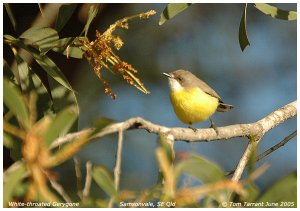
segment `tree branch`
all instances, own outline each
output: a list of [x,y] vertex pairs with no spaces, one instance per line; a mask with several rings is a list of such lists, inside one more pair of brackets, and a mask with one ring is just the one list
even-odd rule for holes
[[242,157],[239,162],[232,178],[230,179],[233,181],[239,181],[243,172],[250,158],[251,154],[256,147],[261,138],[261,137],[256,140],[250,141],[249,141],[248,145]]
[[82,197],[81,181],[82,180],[81,167],[80,159],[78,157],[74,157],[73,159],[75,168],[76,181],[77,189],[77,194],[82,201],[82,199],[83,195]]
[[92,182],[92,163],[91,161],[87,161],[86,164],[86,176],[84,188],[82,192],[82,196],[83,200],[87,199],[89,197],[91,184]]
[[58,192],[56,193],[59,193],[61,197],[66,201],[64,202],[71,203],[72,203],[72,201],[68,194],[67,194],[62,186],[50,177],[47,174],[47,176],[52,188]]
[[[218,134],[215,133],[214,129],[210,128],[204,129],[197,129],[197,131],[194,131],[188,128],[170,128],[160,125],[154,124],[140,117],[131,118],[123,122],[117,123],[112,124],[104,128],[98,133],[94,135],[91,139],[101,138],[107,135],[119,132],[121,130],[123,131],[133,129],[144,129],[151,133],[155,133],[158,134],[163,133],[171,137],[175,140],[179,141],[196,142],[203,142],[214,141],[222,139],[228,139],[236,137],[247,137],[259,134],[264,134],[268,131],[280,124],[293,117],[297,114],[297,101],[294,101],[274,111],[262,119],[256,122],[248,124],[239,124],[226,126],[222,127],[218,127]],[[75,133],[71,133],[57,139],[52,143],[51,148],[54,148],[60,145],[64,144],[73,140],[83,133],[90,130],[95,130],[91,128],[89,128]]]
[[295,131],[286,137],[281,141],[267,150],[262,153],[255,158],[255,160],[256,162],[260,160],[265,157],[279,148],[283,146],[293,138],[297,135],[297,130]]
[[[267,150],[260,154],[255,158],[255,162],[257,162],[271,153],[276,150],[283,146],[293,138],[297,135],[297,130],[295,131],[294,132],[290,134],[281,141]],[[232,170],[227,173],[226,176],[228,176],[232,174],[236,171],[236,168]]]
[[[258,130],[256,134],[249,134],[249,142],[247,147],[241,159],[240,160],[231,180],[234,181],[239,181],[244,170],[250,158],[251,154],[256,148],[257,145],[260,141],[266,132],[273,128],[282,122],[288,115],[289,114],[285,111],[288,111],[288,106],[294,103],[296,107],[296,101],[294,101],[294,102],[287,105],[273,112],[266,117],[256,123],[263,128],[260,129],[262,130]],[[295,108],[294,112],[296,115],[297,111],[296,108]],[[290,113],[294,113],[290,109]]]
[[[116,156],[116,160],[114,172],[114,182],[115,190],[117,191],[119,190],[119,186],[121,171],[122,152],[123,148],[123,131],[121,130],[119,131],[118,140],[118,144]],[[113,207],[114,199],[113,197],[112,197],[109,202],[109,203],[108,207],[111,208]]]
[[[281,123],[283,119],[285,119],[288,115],[286,108],[290,105],[294,103],[295,105],[296,106],[296,101],[294,102],[289,104],[273,112],[263,119],[257,122],[260,127],[261,125],[262,129],[256,132],[258,133],[255,134],[249,134],[249,142],[247,147],[237,166],[237,167],[231,179],[233,181],[239,181],[246,166],[250,158],[251,154],[256,148],[257,145],[263,137],[266,132],[273,128],[277,125]],[[297,112],[296,107],[295,108],[294,113],[296,114]],[[231,193],[228,195],[231,196]],[[291,109],[291,113],[293,113]]]

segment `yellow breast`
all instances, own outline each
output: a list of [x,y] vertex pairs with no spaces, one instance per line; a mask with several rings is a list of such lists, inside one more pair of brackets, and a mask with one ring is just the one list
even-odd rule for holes
[[207,119],[215,112],[217,108],[219,103],[218,99],[204,92],[199,88],[186,88],[182,90],[178,91],[170,91],[170,98],[175,112],[178,118],[183,122],[187,124],[190,124],[203,121]]

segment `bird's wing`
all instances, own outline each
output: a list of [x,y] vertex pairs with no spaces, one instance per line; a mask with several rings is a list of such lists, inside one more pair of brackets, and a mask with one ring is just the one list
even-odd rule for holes
[[198,82],[197,83],[199,88],[200,88],[206,93],[214,97],[218,98],[220,102],[222,102],[221,97],[208,85],[203,81],[199,79],[198,78]]

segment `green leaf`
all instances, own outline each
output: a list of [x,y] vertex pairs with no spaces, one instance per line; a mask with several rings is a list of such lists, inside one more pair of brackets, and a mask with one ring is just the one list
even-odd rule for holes
[[22,143],[19,139],[8,134],[4,132],[3,133],[3,146],[5,146],[8,150],[9,148],[10,154],[10,158],[15,161],[22,159]]
[[[76,113],[79,114],[79,108],[75,92],[71,91],[68,89],[62,86],[56,81],[51,77],[48,74],[48,80],[52,98],[53,102],[53,110],[56,114],[57,113],[69,106],[73,106]],[[76,119],[71,126],[72,126],[69,130],[69,132],[73,132],[78,130],[78,120],[76,117]]]
[[250,43],[248,39],[246,25],[247,8],[247,4],[245,4],[245,5],[242,17],[240,22],[239,31],[239,43],[242,51],[244,51],[245,48],[249,45],[250,45]]
[[4,132],[3,133],[3,146],[4,146],[9,149],[12,149],[14,146],[14,141],[12,137],[13,136],[11,136],[8,134]]
[[20,123],[27,129],[29,128],[29,112],[23,100],[22,96],[17,88],[11,83],[10,83],[8,79],[4,78],[3,83],[3,89],[4,89],[3,93],[4,103],[8,108],[17,118]]
[[80,47],[75,46],[71,46],[74,44],[75,45],[79,43],[79,38],[84,38],[82,37],[71,37],[67,38],[64,38],[57,41],[57,45],[55,48],[51,49],[56,52],[62,53],[67,56],[70,57],[75,58],[82,59],[83,53]]
[[28,92],[30,87],[30,83],[29,70],[28,64],[17,54],[15,54],[15,60],[16,60],[19,72],[20,83],[21,89],[24,92]]
[[64,51],[67,47],[67,46],[71,44],[71,42],[77,38],[78,37],[73,38],[75,37],[68,37],[60,39],[56,42],[56,47],[51,50],[53,50],[57,52]]
[[58,32],[62,30],[62,29],[69,20],[74,12],[77,6],[77,4],[71,4],[67,5],[62,5],[59,9],[58,17],[57,17],[55,25],[55,28]]
[[177,166],[176,164],[175,171],[176,177],[180,176],[181,173],[184,172],[194,176],[200,180],[204,183],[208,183],[218,181],[224,179],[224,175],[225,175],[224,171],[216,164],[198,155],[194,154],[189,160],[180,162]]
[[14,188],[14,197],[19,198],[23,198],[28,192],[30,186],[29,182],[30,183],[29,181],[21,181],[23,182],[20,185],[16,186],[15,190]]
[[[280,208],[287,207],[297,207],[297,174],[294,172],[278,181],[269,188],[257,201],[258,202],[273,202],[278,204],[278,206],[273,206],[276,207],[282,207]],[[283,202],[288,202],[291,204],[286,204]]]
[[75,92],[74,91],[68,81],[65,77],[61,71],[53,61],[48,57],[46,55],[40,56],[33,55],[36,61],[47,73],[50,76],[56,81],[66,88],[73,92]]
[[107,169],[102,166],[94,166],[93,170],[92,171],[92,176],[95,181],[100,188],[107,194],[111,197],[115,198],[119,195],[118,194],[114,186],[114,183],[112,177],[108,171]]
[[33,90],[38,93],[38,95],[36,109],[38,119],[44,116],[51,104],[51,96],[50,89],[48,94],[48,90],[43,82],[39,77],[38,75],[34,73],[34,70],[29,68],[27,63],[17,54],[16,53],[15,58],[18,66],[20,82],[22,92],[27,93],[28,93]]
[[[70,90],[65,87],[60,85],[58,82],[48,75],[48,81],[51,92],[51,94],[53,102],[53,107],[52,107],[54,112],[57,113],[64,109],[68,106],[74,106],[74,110],[76,110],[77,115],[79,112],[79,108],[76,96],[74,91]],[[70,132],[77,131],[78,129],[78,119],[76,119],[69,131]]]
[[45,115],[53,112],[51,106],[52,105],[51,92],[49,89],[49,87],[47,88],[43,81],[39,78],[39,76],[34,73],[32,72],[34,71],[30,71],[31,73],[29,77],[31,77],[31,79],[34,89],[38,94],[37,103],[36,102],[37,114],[37,119],[39,119],[43,117]]
[[3,59],[3,76],[4,76],[8,78],[12,81],[15,79],[14,73],[13,72],[5,59]]
[[262,3],[258,3],[254,4],[254,7],[263,13],[270,16],[274,18],[285,20],[289,20],[289,21],[298,19],[297,18],[297,12],[295,11],[288,11],[282,10],[276,7],[272,6],[268,4]]
[[3,146],[5,146],[8,150],[9,148],[10,154],[10,158],[15,161],[22,159],[22,144],[21,140],[17,139],[16,137],[12,137],[12,136],[4,132],[3,133]]
[[84,36],[86,37],[91,23],[92,21],[96,16],[98,12],[98,7],[97,7],[93,5],[92,5],[89,10],[88,15],[87,23],[86,24],[83,31],[84,32]]
[[160,16],[159,25],[165,24],[164,23],[168,20],[169,20],[187,8],[191,5],[193,5],[190,3],[169,3],[165,9],[164,8],[163,14],[162,12]]
[[8,3],[4,3],[5,8],[11,22],[15,31],[16,31],[16,21],[13,13],[9,4]]
[[3,175],[3,203],[4,207],[8,207],[8,202],[13,201],[14,201],[14,191],[20,184],[26,173],[26,168],[23,162],[18,162],[20,163],[14,164],[13,168],[8,169]]
[[59,37],[57,31],[51,28],[45,27],[39,28],[41,27],[32,27],[27,30],[20,35],[20,38],[31,40],[33,45],[37,45],[41,53],[45,53],[51,49],[56,46],[56,42],[58,41]]
[[25,42],[21,40],[14,37],[10,35],[4,35],[5,40],[3,41],[6,43],[10,45],[15,45],[13,46],[21,48],[27,51],[33,55],[34,56],[38,56],[36,57],[40,56],[40,52],[35,48],[31,46],[24,43]]
[[14,37],[10,35],[7,34],[2,36],[7,40],[3,40],[6,41],[13,42],[14,43],[17,39]]
[[77,59],[81,59],[83,58],[83,54],[82,50],[78,47],[69,47],[62,53],[68,57],[77,58]]
[[[75,93],[75,92],[69,90],[62,86],[56,81],[51,77],[48,74],[48,80],[52,98],[53,102],[53,109],[55,113],[57,113],[68,106],[75,105],[79,114],[79,109],[77,99]],[[78,124],[77,120],[74,124],[74,125],[70,130],[70,132],[77,131],[78,129]]]
[[44,138],[46,141],[46,145],[47,147],[51,145],[51,144],[57,137],[65,135],[69,130],[74,123],[78,116],[78,111],[76,107],[77,106],[70,106],[59,112],[54,119],[47,130],[44,134]]
[[14,140],[14,144],[13,148],[10,149],[10,158],[15,161],[19,161],[19,160],[23,159],[22,150],[22,142],[18,140]]
[[5,41],[25,50],[29,52],[33,56],[36,61],[47,73],[51,77],[63,86],[73,92],[75,92],[74,91],[69,83],[61,71],[51,59],[45,55],[40,55],[35,48],[32,47],[27,45],[22,41],[19,39],[17,39],[12,36],[8,35],[4,35]]

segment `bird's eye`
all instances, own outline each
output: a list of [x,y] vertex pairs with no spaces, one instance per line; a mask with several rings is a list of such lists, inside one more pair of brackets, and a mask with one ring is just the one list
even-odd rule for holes
[[177,79],[180,83],[181,82],[183,81],[182,77],[177,77]]

